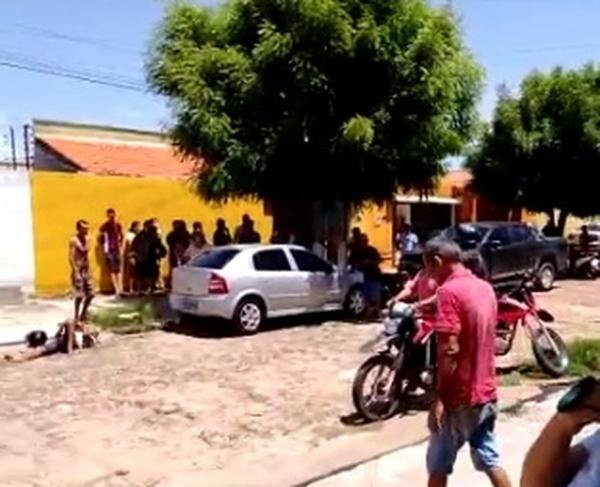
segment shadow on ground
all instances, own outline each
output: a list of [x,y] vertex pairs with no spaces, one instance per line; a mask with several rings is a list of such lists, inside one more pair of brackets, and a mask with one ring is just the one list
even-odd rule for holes
[[[418,396],[408,395],[403,400],[400,411],[391,418],[400,418],[417,414],[420,412],[428,410],[431,403],[431,401],[427,394],[423,394]],[[367,425],[372,425],[380,422],[372,421],[365,418],[358,412],[355,411],[339,418],[340,422],[346,426],[353,427],[361,427]]]
[[[209,339],[232,338],[239,338],[240,336],[231,323],[225,320],[194,317],[175,318],[172,314],[168,319],[164,320],[163,331],[171,333],[175,333],[197,338]],[[261,329],[258,333],[262,334],[274,332],[284,329],[295,328],[304,328],[322,326],[328,323],[334,323],[345,322],[343,313],[320,313],[315,314],[272,319],[266,321]]]

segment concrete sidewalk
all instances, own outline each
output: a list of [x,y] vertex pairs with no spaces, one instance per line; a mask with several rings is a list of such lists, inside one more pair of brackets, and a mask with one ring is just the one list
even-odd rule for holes
[[[19,344],[23,343],[27,334],[35,330],[43,330],[50,336],[54,335],[58,328],[58,324],[73,317],[73,300],[69,298],[55,298],[53,299],[27,299],[20,303],[14,303],[0,305],[0,346]],[[109,296],[96,296],[91,309],[95,309],[117,305],[119,301]]]
[[73,313],[72,309],[73,305],[71,300],[65,299],[59,299],[45,300],[33,299],[17,304],[7,304],[0,306],[0,345],[6,345],[22,343],[26,335],[30,332],[36,330],[43,330],[50,336],[55,334],[59,323],[70,317]]
[[[425,462],[427,443],[423,442],[417,445],[404,448],[329,478],[310,484],[311,487],[396,487],[402,485],[415,486],[424,486],[427,482]],[[515,486],[519,485],[519,481],[523,460],[528,450],[556,409],[556,405],[563,392],[554,394],[541,402],[534,402],[526,404],[515,414],[502,413],[497,429],[499,443],[503,465],[507,470]],[[471,486],[488,486],[485,476],[474,471],[471,464],[468,448],[464,448],[461,452],[449,485],[454,486],[466,485]],[[591,433],[589,429],[581,434],[584,436]]]

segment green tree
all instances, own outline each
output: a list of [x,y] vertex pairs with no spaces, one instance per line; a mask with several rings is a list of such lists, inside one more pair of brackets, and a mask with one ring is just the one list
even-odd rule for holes
[[[505,88],[501,89],[493,120],[468,163],[474,174],[475,187],[494,201],[507,204],[519,204],[531,210],[547,213],[562,235],[569,214],[583,217],[600,214],[600,199],[596,196],[600,179],[600,69],[591,63],[580,69],[572,70],[555,69],[548,73],[534,72],[525,78],[518,94],[512,95]],[[554,222],[554,209],[560,210],[558,222]]]
[[428,7],[426,0],[233,0],[215,9],[177,3],[169,7],[152,43],[147,68],[148,79],[154,91],[169,98],[173,113],[171,133],[175,145],[183,155],[204,158],[205,163],[198,175],[198,186],[203,196],[217,200],[234,196],[255,196],[269,200],[362,202],[388,199],[399,186],[428,190],[443,170],[442,160],[449,155],[459,153],[470,137],[476,118],[475,106],[481,87],[482,73],[463,43],[456,19],[449,9]]

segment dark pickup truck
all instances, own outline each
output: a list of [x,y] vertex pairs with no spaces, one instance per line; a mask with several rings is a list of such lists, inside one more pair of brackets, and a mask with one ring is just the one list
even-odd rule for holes
[[[533,270],[537,279],[537,284],[540,289],[547,290],[552,288],[557,275],[564,273],[568,267],[568,255],[567,240],[560,238],[553,238],[545,237],[535,228],[523,223],[503,222],[477,222],[459,224],[448,228],[439,233],[439,236],[456,241],[463,250],[477,250],[482,257],[488,277],[493,282],[509,281],[522,276],[527,272]],[[406,255],[407,261],[412,258]]]

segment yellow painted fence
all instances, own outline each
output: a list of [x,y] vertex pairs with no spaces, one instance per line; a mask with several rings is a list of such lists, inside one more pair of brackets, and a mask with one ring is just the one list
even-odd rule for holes
[[91,225],[91,240],[94,250],[91,256],[92,269],[96,285],[101,282],[101,255],[95,245],[100,227],[104,221],[107,208],[115,208],[125,232],[132,220],[142,221],[154,217],[158,218],[163,234],[168,233],[173,219],[185,219],[190,227],[193,220],[202,222],[207,236],[211,241],[217,217],[225,218],[232,233],[240,221],[243,214],[247,213],[255,220],[257,230],[265,242],[269,239],[272,227],[272,219],[265,215],[262,201],[237,200],[221,205],[212,204],[202,201],[187,183],[176,180],[93,175],[50,172],[33,172],[31,182],[35,261],[35,287],[37,294],[46,295],[64,294],[69,291],[68,241],[75,231],[75,224],[78,219],[86,219]]

